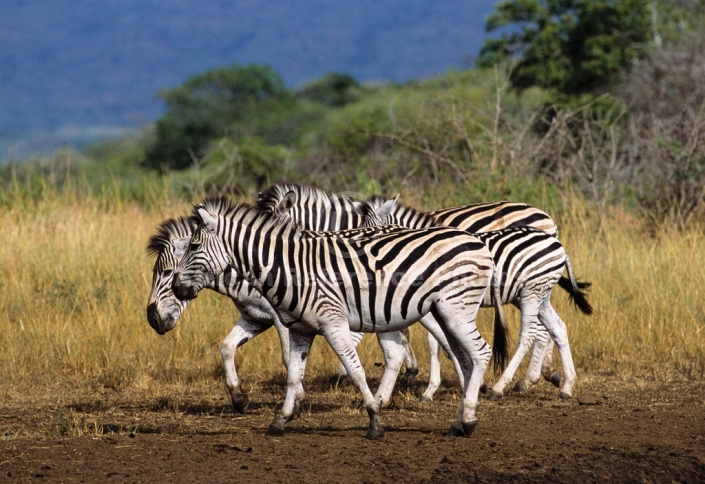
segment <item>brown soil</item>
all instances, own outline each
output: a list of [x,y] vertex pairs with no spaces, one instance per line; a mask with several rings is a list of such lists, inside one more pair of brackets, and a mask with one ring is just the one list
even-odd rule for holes
[[0,481],[101,482],[462,482],[474,481],[553,482],[696,482],[705,480],[705,387],[702,382],[658,383],[653,378],[616,383],[606,379],[582,385],[578,394],[591,404],[580,405],[578,397],[566,402],[558,400],[558,391],[543,381],[527,395],[506,395],[499,403],[482,399],[477,430],[470,438],[450,438],[445,435],[457,411],[458,397],[456,389],[443,387],[434,403],[419,405],[412,391],[396,395],[393,406],[381,415],[386,434],[380,441],[365,440],[367,413],[357,408],[357,396],[350,387],[330,392],[317,382],[310,385],[308,401],[300,417],[288,424],[286,436],[277,439],[263,435],[284,393],[280,381],[261,384],[251,391],[251,405],[246,415],[236,415],[230,408],[220,386],[179,396],[150,398],[121,390],[55,398],[53,402],[21,403],[19,398],[10,398],[0,406]]

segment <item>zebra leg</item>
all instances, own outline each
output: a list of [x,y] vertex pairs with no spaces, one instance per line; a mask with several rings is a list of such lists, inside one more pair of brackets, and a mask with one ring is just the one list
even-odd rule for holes
[[405,357],[404,361],[405,371],[404,381],[407,388],[409,388],[413,385],[415,377],[418,375],[418,363],[410,341],[410,335],[409,328],[406,328],[400,332],[401,338],[405,351]]
[[561,358],[565,379],[560,391],[560,399],[569,399],[572,395],[572,390],[577,378],[568,339],[568,335],[566,326],[550,303],[550,292],[547,298],[544,300],[539,309],[539,313],[541,321],[546,327],[553,340],[556,344]]
[[558,370],[553,368],[553,360],[552,356],[554,345],[552,340],[547,340],[547,346],[545,350],[541,371],[543,378],[553,384],[554,386],[559,387],[561,379],[561,372]]
[[[329,385],[333,387],[339,386],[344,382],[348,375],[342,362],[339,362],[334,375],[329,378]],[[364,337],[364,333],[356,332],[351,332],[351,336],[353,340],[355,348],[357,347]]]
[[379,422],[379,405],[369,388],[366,380],[365,373],[358,354],[346,320],[342,320],[336,324],[330,324],[324,329],[323,334],[333,350],[342,362],[352,382],[361,394],[369,416],[370,422],[366,438],[371,439],[377,439],[383,437],[384,431]]
[[484,374],[490,360],[492,353],[491,347],[480,334],[476,326],[475,320],[480,302],[475,306],[464,305],[460,308],[438,303],[426,318],[432,317],[440,324],[452,352],[459,363],[463,376],[463,397],[461,402],[458,416],[448,432],[448,436],[469,436],[474,430],[478,422],[476,411],[478,405],[479,391],[484,379]]
[[424,403],[433,401],[433,397],[441,382],[441,373],[438,347],[441,346],[446,354],[451,360],[454,366],[462,388],[464,384],[464,380],[463,371],[458,360],[453,354],[446,337],[440,326],[432,316],[425,316],[421,321],[422,325],[428,330],[428,334],[427,338],[429,347],[430,359],[430,373],[428,386],[420,398],[420,402]]
[[289,365],[287,371],[287,389],[283,405],[273,421],[266,431],[266,435],[273,436],[282,436],[284,433],[284,425],[288,422],[293,419],[297,404],[304,396],[303,386],[302,382],[305,372],[307,360],[315,335],[303,333],[292,329],[289,332],[289,340],[290,354]]
[[551,355],[553,343],[548,332],[545,328],[543,324],[538,321],[533,321],[531,331],[534,336],[534,343],[530,362],[525,377],[515,385],[514,391],[521,393],[527,392],[531,386],[535,384],[543,374],[545,379],[557,386],[560,384],[560,372],[552,369],[552,357]]
[[225,378],[225,383],[231,398],[232,405],[237,412],[241,413],[245,412],[249,403],[249,399],[246,393],[242,392],[241,385],[241,381],[238,376],[236,367],[235,358],[237,349],[244,344],[271,327],[271,323],[251,319],[241,316],[234,327],[222,343],[220,350],[223,363]]
[[276,313],[273,313],[273,323],[276,330],[279,338],[282,351],[282,361],[285,368],[288,368],[290,353],[289,330],[286,326],[285,327]]
[[406,353],[404,347],[401,333],[397,331],[389,333],[377,333],[377,339],[383,353],[385,365],[384,372],[378,389],[375,397],[381,409],[389,405],[396,381],[402,364],[403,364]]
[[433,396],[440,385],[441,381],[441,372],[439,354],[440,347],[437,339],[429,332],[427,332],[427,339],[430,361],[429,377],[428,386],[421,396],[420,401],[424,403],[433,401]]
[[534,298],[522,300],[520,305],[521,315],[521,321],[519,339],[516,350],[509,363],[502,373],[500,377],[493,387],[489,399],[495,401],[500,399],[503,395],[504,390],[511,381],[517,369],[533,343],[534,337],[533,329],[537,321],[538,315],[538,305]]

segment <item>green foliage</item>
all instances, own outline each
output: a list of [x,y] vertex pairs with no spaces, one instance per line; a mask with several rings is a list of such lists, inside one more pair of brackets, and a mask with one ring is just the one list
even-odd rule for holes
[[642,55],[651,33],[651,25],[647,0],[506,0],[497,5],[497,11],[486,21],[486,30],[490,32],[502,29],[504,33],[499,38],[487,40],[480,53],[479,66],[490,66],[508,59],[517,59],[510,78],[513,86],[522,89],[532,86],[550,88],[566,96],[599,91],[613,83],[634,58]]
[[362,88],[358,82],[350,75],[332,72],[302,87],[297,93],[299,97],[329,106],[339,107],[349,104],[358,100],[360,96]]
[[278,180],[287,179],[289,159],[289,151],[281,146],[266,145],[261,139],[252,137],[244,137],[236,144],[227,138],[223,138],[213,145],[204,158],[201,183],[206,193],[223,193],[227,192],[240,194],[247,193],[249,188],[266,186]]
[[281,115],[292,109],[296,103],[295,97],[285,86],[281,77],[270,67],[252,65],[247,67],[237,65],[226,68],[216,69],[190,78],[183,84],[173,89],[163,91],[159,96],[165,100],[167,108],[165,115],[156,123],[156,138],[146,155],[146,165],[155,168],[166,167],[176,169],[183,169],[191,166],[195,158],[202,156],[209,140],[226,135],[242,136],[252,134],[252,126],[257,127],[257,120],[264,116]]

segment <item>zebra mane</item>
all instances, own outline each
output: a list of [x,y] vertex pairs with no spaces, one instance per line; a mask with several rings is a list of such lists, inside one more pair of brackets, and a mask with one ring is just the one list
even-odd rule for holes
[[[257,206],[250,205],[249,203],[236,203],[224,198],[208,198],[201,203],[211,215],[230,218],[237,225],[248,225],[257,224],[264,231],[271,229],[277,229],[280,234],[285,235],[300,235],[303,229],[289,218],[280,216],[276,213],[262,210]],[[197,217],[196,208],[194,208],[194,217]]]
[[173,239],[185,237],[192,235],[196,226],[196,220],[192,217],[180,217],[177,219],[171,218],[167,219],[160,223],[155,234],[150,237],[146,250],[149,256],[159,256],[163,250],[169,248]]
[[275,211],[280,203],[288,193],[294,192],[296,196],[297,204],[302,205],[308,202],[326,202],[332,200],[337,200],[352,208],[354,207],[353,201],[341,195],[331,193],[316,187],[306,185],[286,183],[280,183],[271,186],[259,194],[257,203],[257,207],[261,210],[270,212]]
[[[385,223],[390,224],[398,224],[405,225],[411,218],[417,221],[422,221],[424,226],[436,226],[437,222],[432,216],[427,213],[397,202],[392,209]],[[378,195],[372,195],[362,204],[359,209],[363,214],[368,210],[372,210],[375,212],[390,198]]]

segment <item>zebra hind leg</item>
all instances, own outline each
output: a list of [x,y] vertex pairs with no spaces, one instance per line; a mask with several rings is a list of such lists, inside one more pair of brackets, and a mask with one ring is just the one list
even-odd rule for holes
[[311,346],[314,339],[314,335],[306,334],[293,330],[289,330],[290,352],[290,359],[287,371],[287,389],[285,398],[282,407],[266,431],[266,435],[271,436],[282,436],[284,433],[284,428],[285,424],[293,419],[297,409],[297,406],[304,394],[302,381],[305,373],[306,365]]
[[504,395],[504,390],[510,383],[518,367],[534,341],[534,333],[532,329],[537,321],[538,306],[536,301],[532,298],[521,301],[520,309],[521,311],[521,322],[519,338],[516,350],[510,361],[493,387],[489,399],[495,401],[500,399]]
[[[338,362],[335,373],[328,379],[328,385],[333,389],[341,387],[347,379],[348,374],[342,362]],[[354,344],[356,348],[362,340],[364,336],[364,333],[355,332],[351,332],[351,336],[353,340]]]
[[433,324],[428,325],[430,318],[439,325],[450,349],[458,363],[462,373],[463,393],[458,416],[448,432],[448,436],[468,436],[472,434],[478,422],[476,411],[478,404],[479,390],[492,354],[492,349],[480,334],[476,326],[475,320],[481,299],[474,305],[465,304],[459,308],[451,305],[435,304],[431,309],[430,313],[422,319],[422,323],[428,329],[432,328]]
[[367,383],[364,369],[362,365],[349,329],[347,320],[343,319],[336,324],[329,324],[327,329],[323,334],[333,350],[339,358],[345,367],[347,373],[352,382],[361,394],[370,419],[369,427],[365,438],[372,440],[382,438],[385,432],[380,423],[379,416],[380,408]]
[[552,351],[553,343],[548,332],[543,325],[538,321],[533,321],[531,331],[534,338],[533,349],[529,365],[524,379],[519,381],[514,387],[514,391],[520,393],[524,393],[528,391],[531,386],[538,382],[541,376],[556,386],[559,386],[561,377],[560,372],[552,368]]
[[560,399],[569,399],[572,395],[572,391],[577,379],[575,369],[569,344],[568,335],[566,326],[550,303],[550,296],[543,301],[539,311],[541,322],[545,325],[558,348],[561,359],[565,379],[560,389]]

